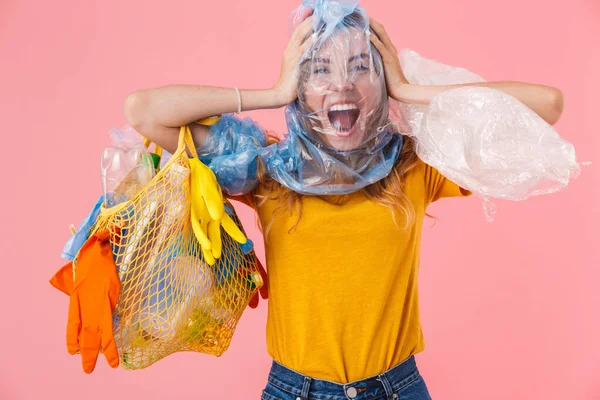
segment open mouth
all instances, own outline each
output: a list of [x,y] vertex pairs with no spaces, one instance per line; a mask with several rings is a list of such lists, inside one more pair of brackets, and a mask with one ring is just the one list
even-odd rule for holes
[[327,114],[332,127],[337,130],[339,135],[344,136],[349,135],[353,131],[360,114],[360,111],[356,104],[350,103],[345,104],[334,104],[329,110]]

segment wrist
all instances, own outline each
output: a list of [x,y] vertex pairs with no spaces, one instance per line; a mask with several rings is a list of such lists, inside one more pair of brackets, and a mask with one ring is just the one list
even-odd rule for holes
[[286,94],[286,93],[276,87],[275,87],[268,89],[268,90],[275,104],[275,108],[280,108],[292,102],[294,100],[289,98],[291,97],[287,95]]
[[[272,109],[282,107],[282,102],[280,92],[274,88],[268,89],[239,89],[242,106],[242,111],[249,111],[259,109]],[[239,104],[239,100],[235,100],[235,107],[233,112],[236,112]],[[232,88],[233,97],[237,96],[236,95]]]
[[392,84],[389,90],[390,97],[397,101],[405,103],[414,103],[416,95],[416,86],[418,85],[413,85],[409,83],[403,82],[399,82],[401,83]]

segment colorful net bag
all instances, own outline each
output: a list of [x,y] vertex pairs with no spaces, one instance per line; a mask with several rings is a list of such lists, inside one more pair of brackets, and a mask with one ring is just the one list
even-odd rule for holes
[[[260,273],[259,266],[250,241],[242,244],[232,238],[221,226],[220,257],[207,259],[207,253],[203,252],[192,224],[193,182],[191,162],[185,147],[197,159],[196,152],[189,127],[182,126],[177,150],[146,187],[129,200],[110,208],[102,206],[99,216],[89,234],[110,230],[110,240],[121,289],[113,316],[113,330],[121,365],[126,369],[142,369],[174,352],[193,351],[220,356],[228,348],[238,321],[250,300],[264,283]],[[231,204],[224,198],[224,207],[229,221],[241,230],[241,224]],[[77,274],[77,257],[72,264]]]

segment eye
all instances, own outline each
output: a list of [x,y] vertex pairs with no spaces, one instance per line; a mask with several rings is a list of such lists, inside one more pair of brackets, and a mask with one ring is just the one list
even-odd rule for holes
[[326,68],[318,68],[314,70],[313,73],[318,74],[322,73],[326,73],[328,72]]

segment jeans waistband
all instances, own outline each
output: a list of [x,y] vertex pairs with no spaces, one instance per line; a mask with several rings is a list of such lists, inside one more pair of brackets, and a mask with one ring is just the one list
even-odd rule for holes
[[333,400],[354,400],[377,399],[394,399],[393,394],[412,382],[420,376],[414,356],[410,356],[400,363],[386,371],[371,377],[343,384],[325,380],[313,378],[295,371],[273,360],[272,366],[268,378],[269,383],[296,396],[298,400],[306,400],[314,398],[325,398]]

